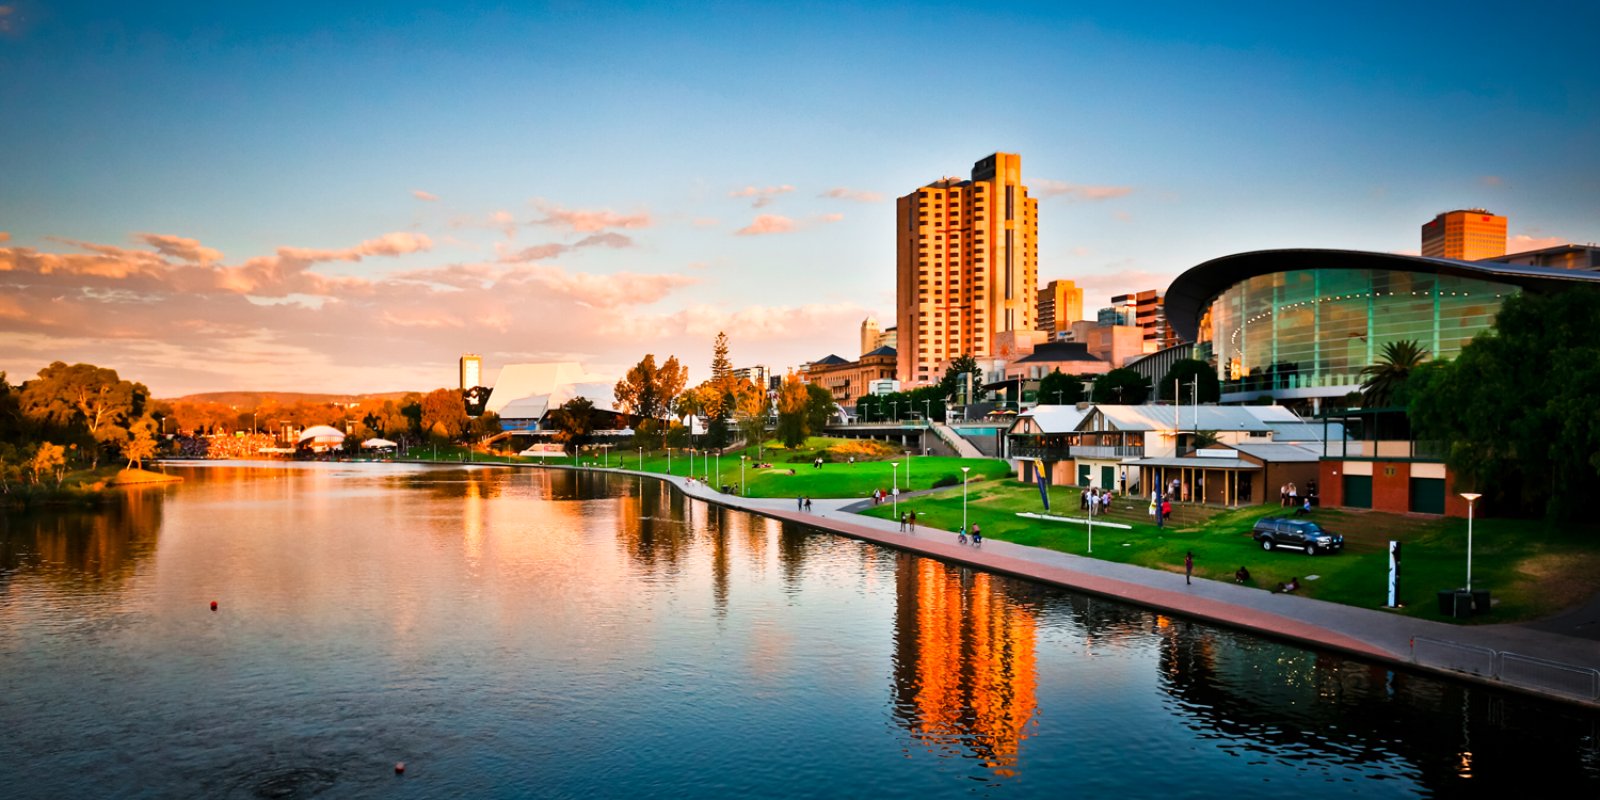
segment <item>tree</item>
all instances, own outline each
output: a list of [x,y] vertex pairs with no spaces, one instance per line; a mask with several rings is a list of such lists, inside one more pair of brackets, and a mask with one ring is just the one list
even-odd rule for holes
[[1039,403],[1044,404],[1067,405],[1075,404],[1085,399],[1082,379],[1076,376],[1063,374],[1057,369],[1041,379],[1038,391]]
[[832,392],[821,386],[814,384],[807,384],[806,388],[808,396],[805,415],[806,419],[806,429],[808,435],[817,435],[821,434],[835,411],[836,405]]
[[551,414],[551,423],[555,431],[553,438],[558,443],[562,444],[566,453],[575,454],[579,447],[587,442],[593,429],[593,416],[594,408],[592,402],[586,398],[580,396],[573,398],[562,405]]
[[129,442],[123,447],[123,455],[128,461],[128,469],[142,468],[143,461],[154,456],[157,448],[157,440],[154,434],[155,421],[147,417],[134,424]]
[[1378,362],[1362,369],[1361,374],[1366,377],[1362,385],[1362,405],[1367,408],[1383,408],[1395,405],[1398,393],[1407,381],[1409,374],[1426,360],[1429,354],[1414,340],[1401,340],[1385,344]]
[[807,437],[806,414],[810,399],[807,387],[794,373],[788,373],[780,385],[778,400],[778,413],[777,436],[785,447],[793,448],[803,445]]
[[754,442],[758,448],[757,458],[761,458],[763,442],[765,438],[768,413],[768,405],[766,393],[748,381],[740,381],[734,393],[734,410],[736,423],[745,441],[745,447]]
[[729,349],[727,338],[725,332],[719,332],[714,343],[714,353],[711,365],[712,377],[712,382],[727,391],[731,391],[733,379],[733,367],[728,355]]
[[431,392],[421,399],[421,423],[424,429],[450,440],[460,439],[466,431],[469,422],[459,390],[441,388]]
[[675,357],[669,357],[665,363],[658,368],[653,354],[647,354],[639,363],[629,370],[625,377],[616,384],[614,392],[619,409],[624,411],[651,419],[661,418],[672,407],[672,403],[683,390],[687,379],[687,369],[679,365]]
[[[128,438],[126,424],[142,415],[150,391],[142,384],[121,380],[115,370],[82,363],[70,365],[57,361],[40,371],[36,380],[30,381],[23,387],[21,405],[25,414],[62,433],[68,438],[95,444],[89,449],[92,466],[97,466],[101,451],[116,451]],[[87,433],[87,437],[79,436],[78,431]]]
[[965,353],[950,362],[938,385],[944,398],[952,400],[956,399],[958,391],[964,391],[966,384],[963,375],[971,375],[972,396],[964,399],[965,403],[980,402],[987,394],[982,388],[983,378],[974,355],[970,353]]
[[45,441],[40,443],[30,463],[30,467],[35,484],[42,483],[47,479],[52,479],[58,489],[64,479],[65,469],[65,447]]
[[1600,396],[1600,344],[1593,335],[1600,327],[1600,288],[1573,287],[1549,294],[1518,293],[1504,301],[1492,332],[1478,335],[1452,362],[1423,364],[1410,371],[1404,388],[1411,425],[1418,438],[1449,443],[1448,464],[1457,477],[1457,488],[1484,493],[1485,505],[1509,513],[1541,514],[1558,519],[1589,516],[1588,495],[1600,481],[1600,414],[1596,414],[1594,397]]
[[[1195,402],[1191,381],[1197,381],[1198,403],[1215,403],[1220,401],[1220,384],[1215,369],[1206,362],[1194,359],[1176,360],[1159,382],[1156,388],[1158,397],[1169,402]],[[1175,380],[1179,387],[1179,394],[1173,395]]]
[[1149,395],[1149,380],[1132,369],[1120,368],[1109,371],[1095,380],[1092,400],[1096,403],[1136,405],[1144,403]]

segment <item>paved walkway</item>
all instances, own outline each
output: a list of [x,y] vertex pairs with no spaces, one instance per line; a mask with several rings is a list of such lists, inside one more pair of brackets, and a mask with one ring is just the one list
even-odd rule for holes
[[[1430,665],[1413,660],[1413,639],[1426,639],[1531,656],[1583,669],[1600,669],[1600,642],[1590,633],[1600,625],[1586,625],[1600,614],[1600,600],[1544,623],[1458,625],[1410,618],[1386,611],[1360,608],[1213,580],[1197,579],[1187,586],[1179,564],[1168,572],[989,539],[980,547],[958,544],[951,532],[925,529],[902,534],[896,521],[864,516],[849,511],[871,501],[814,499],[811,513],[797,512],[794,498],[747,498],[720,493],[702,483],[651,473],[609,470],[666,479],[687,495],[725,506],[926,555],[1126,601],[1133,604],[1373,659],[1431,669]],[[1490,682],[1537,692],[1538,688]]]

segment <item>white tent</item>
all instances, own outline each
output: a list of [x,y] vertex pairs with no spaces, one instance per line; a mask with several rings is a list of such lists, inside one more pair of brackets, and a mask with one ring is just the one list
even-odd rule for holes
[[333,427],[325,425],[319,425],[304,429],[298,439],[298,443],[305,444],[309,439],[312,444],[343,444],[346,434]]
[[373,438],[363,441],[361,447],[369,449],[395,449],[399,445],[392,441],[380,438]]

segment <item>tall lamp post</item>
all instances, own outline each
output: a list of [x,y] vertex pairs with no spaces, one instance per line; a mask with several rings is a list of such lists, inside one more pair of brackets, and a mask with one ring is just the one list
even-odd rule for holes
[[965,534],[967,530],[967,473],[971,467],[962,467],[963,479],[962,478],[963,488],[962,523],[962,533]]
[[748,493],[746,491],[745,466],[745,462],[749,459],[747,454],[741,454],[741,476],[740,491],[741,497]]
[[893,499],[893,505],[892,507],[894,519],[899,520],[898,507],[898,489],[897,474],[898,462],[891,462],[892,472],[892,490],[891,495]]
[[1472,558],[1473,507],[1476,500],[1481,497],[1481,493],[1459,493],[1463,498],[1467,499],[1469,503],[1468,526],[1467,563],[1466,591],[1471,592]]
[[641,445],[639,448],[639,460],[638,465],[639,471],[643,472],[643,449]]
[[925,413],[924,418],[925,426],[931,425],[931,399],[924,399]]

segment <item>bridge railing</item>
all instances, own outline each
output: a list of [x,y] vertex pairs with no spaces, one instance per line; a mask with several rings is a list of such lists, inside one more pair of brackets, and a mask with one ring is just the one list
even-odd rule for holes
[[1600,701],[1600,670],[1480,646],[1418,636],[1411,639],[1411,659],[1413,663],[1478,676],[1522,688],[1589,701]]

